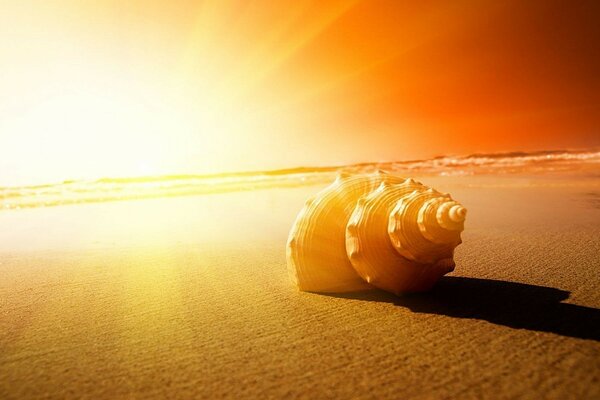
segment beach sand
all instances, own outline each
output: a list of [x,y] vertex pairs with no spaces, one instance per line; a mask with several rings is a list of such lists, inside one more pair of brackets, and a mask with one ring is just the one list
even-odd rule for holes
[[450,193],[469,209],[463,243],[456,250],[457,269],[427,294],[397,297],[379,291],[342,295],[327,295],[299,292],[288,280],[285,257],[286,234],[307,196],[321,189],[315,186],[186,197],[42,208],[0,212],[0,399],[27,398],[344,398],[385,399],[475,398],[600,399],[600,181],[596,178],[515,176],[485,177],[422,178],[423,182]]

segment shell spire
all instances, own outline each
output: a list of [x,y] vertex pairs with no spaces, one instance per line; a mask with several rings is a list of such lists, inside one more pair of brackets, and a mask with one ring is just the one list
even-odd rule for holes
[[454,248],[461,243],[460,234],[464,228],[466,209],[447,194],[442,194],[412,179],[405,179],[378,171],[368,175],[338,176],[335,182],[317,195],[313,201],[308,202],[300,213],[290,233],[287,251],[288,266],[293,280],[301,290],[321,292],[341,292],[362,290],[376,287],[396,294],[427,290],[443,275],[453,270],[455,265],[453,259]]

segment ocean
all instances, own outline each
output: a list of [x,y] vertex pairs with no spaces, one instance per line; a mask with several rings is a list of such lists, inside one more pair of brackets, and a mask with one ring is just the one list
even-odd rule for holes
[[600,179],[600,150],[517,152],[485,154],[475,154],[464,156],[443,156],[421,160],[386,162],[373,162],[339,166],[313,167],[302,167],[264,171],[240,172],[206,175],[168,175],[127,178],[104,178],[92,180],[73,180],[43,185],[0,187],[0,210],[17,210],[25,208],[47,207],[72,204],[117,201],[152,198],[196,195],[275,188],[296,187],[324,184],[334,179],[336,173],[367,173],[381,170],[407,177],[465,176],[488,175],[498,176],[515,175],[575,176],[588,179]]

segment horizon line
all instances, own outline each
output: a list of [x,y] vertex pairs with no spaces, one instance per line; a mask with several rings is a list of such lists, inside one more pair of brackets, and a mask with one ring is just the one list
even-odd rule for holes
[[480,158],[495,158],[493,159],[539,156],[555,154],[568,154],[595,153],[600,152],[600,147],[595,147],[551,150],[513,151],[491,152],[492,153],[478,152],[462,155],[440,155],[429,158],[402,160],[366,161],[342,164],[315,166],[300,166],[259,170],[237,171],[210,173],[171,173],[152,175],[141,175],[119,176],[115,177],[103,176],[97,178],[83,179],[68,179],[60,181],[36,184],[14,185],[0,186],[2,189],[21,188],[32,189],[63,185],[82,183],[137,183],[167,181],[178,179],[205,179],[231,177],[241,177],[263,175],[269,176],[288,175],[307,173],[322,173],[333,172],[345,168],[358,168],[372,166],[379,166],[395,164],[411,164],[446,159],[466,160]]

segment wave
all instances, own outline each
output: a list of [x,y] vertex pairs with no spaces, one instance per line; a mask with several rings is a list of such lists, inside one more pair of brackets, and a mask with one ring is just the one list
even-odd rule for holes
[[332,180],[337,172],[366,173],[380,169],[411,177],[440,176],[457,176],[519,174],[546,174],[569,173],[600,176],[600,150],[595,150],[518,152],[483,154],[473,154],[465,156],[441,156],[430,159],[405,161],[360,163],[340,166],[302,167],[265,171],[242,172],[206,175],[170,175],[124,178],[103,178],[91,181],[66,181],[56,184],[15,187],[0,187],[0,208],[6,210],[73,204],[163,197],[193,195],[273,188],[295,187],[322,184]]

